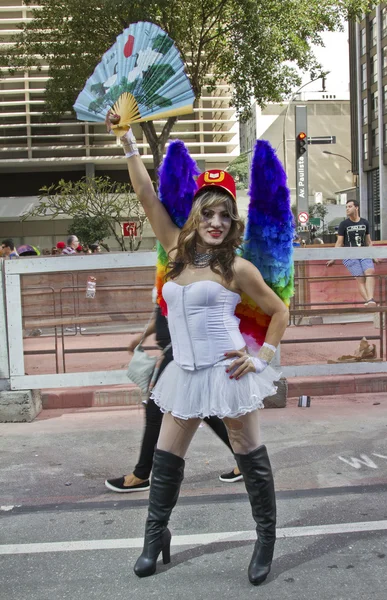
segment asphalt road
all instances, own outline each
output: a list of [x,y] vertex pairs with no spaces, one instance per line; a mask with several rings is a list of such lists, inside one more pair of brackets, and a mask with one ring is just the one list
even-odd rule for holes
[[271,599],[385,600],[387,585],[387,396],[382,394],[372,397],[313,399],[311,409],[300,409],[293,405],[285,409],[262,411],[262,429],[275,472],[278,507],[278,538],[272,572],[265,584],[256,589],[249,584],[246,572],[253,545],[254,525],[242,483],[223,484],[217,480],[218,473],[231,468],[234,459],[206,427],[200,428],[187,456],[186,476],[180,500],[170,521],[174,537],[171,566],[160,565],[156,576],[139,581],[131,570],[140,551],[148,494],[124,495],[114,494],[103,488],[103,478],[128,472],[135,461],[141,436],[141,410],[118,410],[48,411],[32,424],[0,424],[1,469],[0,474],[0,600],[101,600],[106,598],[145,600],[149,598],[194,600],[249,598]]

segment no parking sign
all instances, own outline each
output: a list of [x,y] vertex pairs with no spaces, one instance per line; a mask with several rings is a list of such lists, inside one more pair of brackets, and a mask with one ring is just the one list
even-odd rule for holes
[[309,220],[309,214],[306,212],[300,212],[298,215],[298,219],[299,223],[304,224],[306,224]]

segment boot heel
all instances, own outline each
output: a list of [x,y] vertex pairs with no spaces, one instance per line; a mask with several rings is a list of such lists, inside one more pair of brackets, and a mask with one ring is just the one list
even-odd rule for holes
[[168,564],[171,562],[170,553],[170,540],[162,549],[162,554],[163,564]]

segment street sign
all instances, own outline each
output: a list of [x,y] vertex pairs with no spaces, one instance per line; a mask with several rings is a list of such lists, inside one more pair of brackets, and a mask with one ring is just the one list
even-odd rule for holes
[[296,200],[297,212],[301,213],[305,212],[308,217],[308,203],[308,144],[306,143],[307,139],[307,105],[296,105],[295,110],[295,127],[296,149]]
[[302,224],[306,224],[309,220],[309,214],[306,212],[300,212],[298,215],[298,221]]
[[309,221],[310,224],[313,225],[314,225],[319,227],[321,224],[321,219],[319,218],[310,218]]
[[125,222],[123,223],[122,224],[123,232],[123,236],[126,237],[136,237],[137,235],[137,223],[135,222]]
[[336,144],[336,136],[310,136],[312,137],[308,137],[308,144],[312,145],[331,144]]

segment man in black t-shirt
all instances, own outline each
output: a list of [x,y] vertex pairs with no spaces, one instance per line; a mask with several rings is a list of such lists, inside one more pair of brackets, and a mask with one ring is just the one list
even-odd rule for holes
[[[359,216],[359,202],[356,200],[347,200],[346,207],[347,218],[339,224],[338,237],[336,243],[336,247],[359,247],[372,246],[369,229],[369,222]],[[376,303],[373,297],[375,284],[374,277],[374,264],[379,260],[365,259],[346,259],[342,262],[356,279],[360,293],[365,302],[365,305],[375,305]],[[331,260],[326,263],[328,267],[334,264],[335,260]]]
[[354,222],[349,218],[348,218],[341,222],[339,226],[338,233],[339,237],[343,236],[344,240],[344,247],[362,247],[366,246],[366,236],[369,235],[369,224],[366,219],[360,218],[358,222]]

